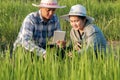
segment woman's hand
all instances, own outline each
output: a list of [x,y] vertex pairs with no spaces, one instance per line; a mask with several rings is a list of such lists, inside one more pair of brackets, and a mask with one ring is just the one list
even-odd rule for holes
[[68,57],[72,58],[72,52],[68,52]]
[[75,47],[74,45],[74,49],[79,51],[82,47],[82,46],[80,42],[76,42]]

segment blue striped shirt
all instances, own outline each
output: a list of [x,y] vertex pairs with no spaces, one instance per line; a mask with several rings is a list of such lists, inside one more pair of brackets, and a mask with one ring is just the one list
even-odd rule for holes
[[47,22],[44,22],[41,16],[41,14],[40,9],[39,11],[30,13],[31,14],[27,15],[22,24],[22,26],[18,35],[17,39],[14,44],[14,51],[15,49],[18,45],[23,45],[21,46],[30,51],[34,51],[36,49],[37,51],[38,56],[40,53],[44,53],[46,51],[45,49],[47,41],[48,38],[48,40],[52,37],[55,30],[60,30],[60,24],[58,18],[54,13],[53,17]]

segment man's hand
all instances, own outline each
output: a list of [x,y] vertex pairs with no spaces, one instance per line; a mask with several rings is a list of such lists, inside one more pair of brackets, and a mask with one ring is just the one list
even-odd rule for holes
[[57,46],[61,48],[65,48],[66,45],[66,41],[60,41],[60,40],[56,42]]
[[46,57],[46,54],[47,53],[43,54],[43,58],[45,61]]

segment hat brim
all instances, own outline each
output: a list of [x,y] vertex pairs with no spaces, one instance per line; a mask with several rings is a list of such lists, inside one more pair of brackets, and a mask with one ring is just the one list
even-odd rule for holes
[[[63,15],[59,17],[67,21],[71,21],[70,20],[69,18],[70,14],[65,14],[67,15]],[[94,20],[94,18],[89,16],[86,16],[86,19],[91,22],[95,21]],[[76,14],[75,14],[77,16],[81,16]]]
[[32,2],[32,5],[36,7],[40,7],[51,8],[65,8],[67,6],[58,6],[60,5],[52,6],[46,6],[39,4],[41,5],[33,4]]

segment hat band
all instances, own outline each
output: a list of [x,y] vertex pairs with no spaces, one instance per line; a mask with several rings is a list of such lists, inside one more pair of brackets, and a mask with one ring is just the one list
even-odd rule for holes
[[69,12],[69,15],[77,15],[82,16],[86,16],[86,14],[79,12]]
[[54,6],[58,4],[56,3],[41,3],[41,5],[47,5]]

